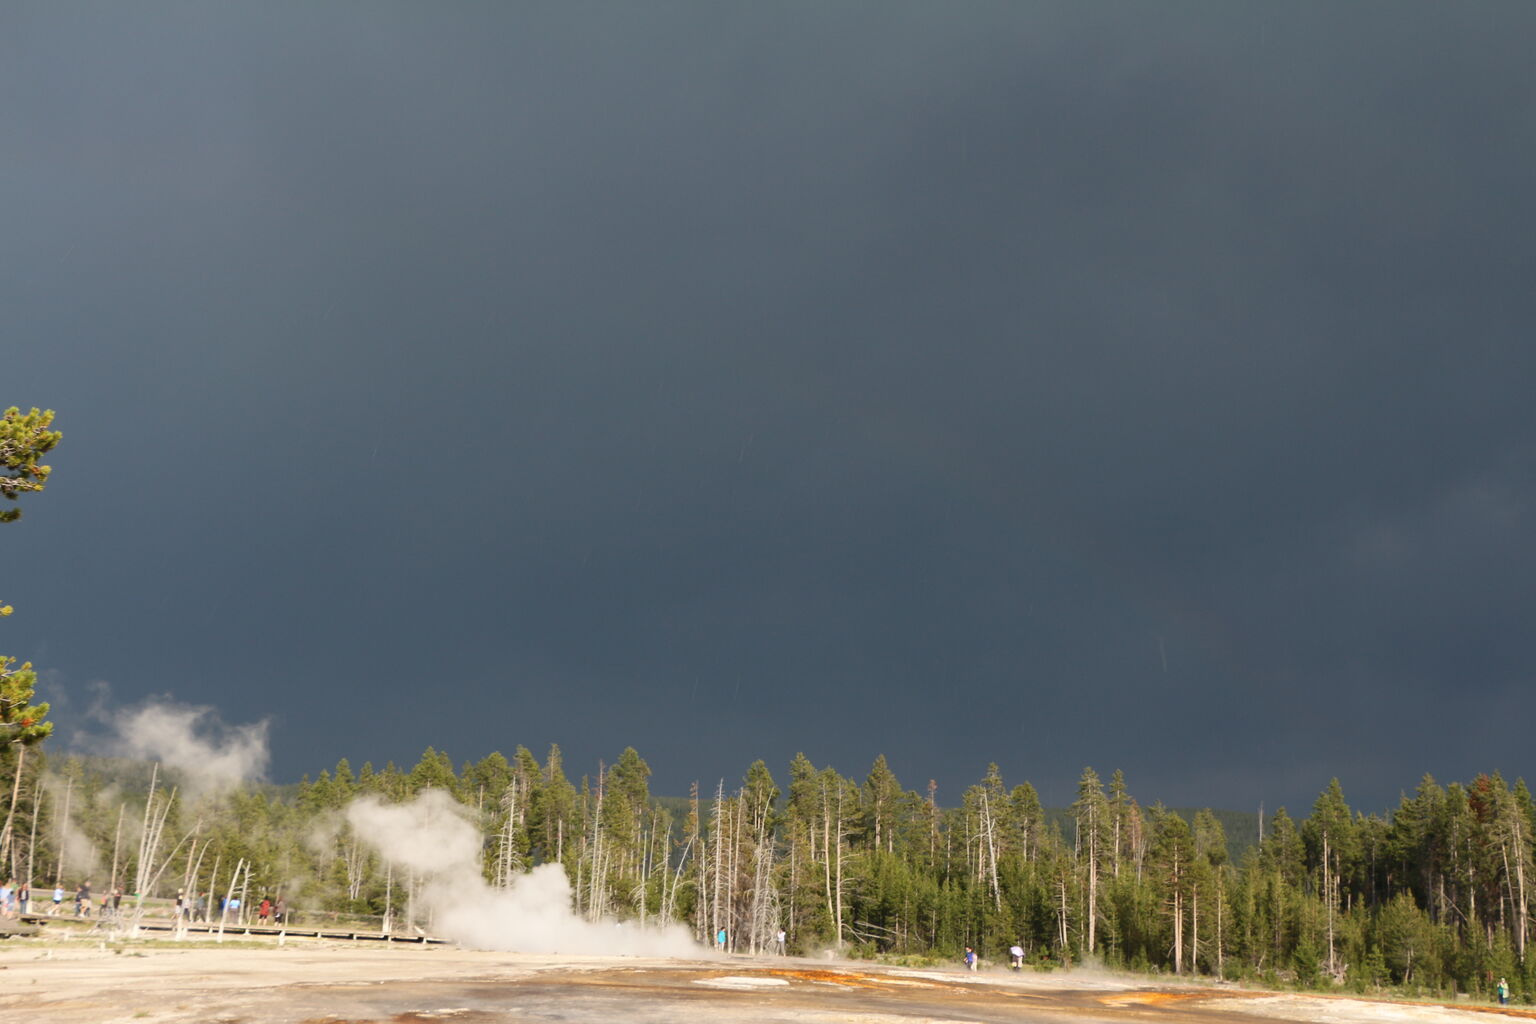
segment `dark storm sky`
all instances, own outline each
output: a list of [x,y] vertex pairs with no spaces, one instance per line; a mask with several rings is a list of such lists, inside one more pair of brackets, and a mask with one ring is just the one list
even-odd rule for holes
[[1335,774],[1357,806],[1381,808],[1429,771],[1448,781],[1484,770],[1532,776],[1536,323],[1536,5],[1413,3],[412,3],[6,3],[0,9],[1,404],[54,407],[65,435],[53,482],[4,533],[4,649],[39,663],[64,734],[101,680],[121,705],[166,693],[243,723],[270,715],[277,780],[350,759],[412,763],[429,743],[461,760],[560,742],[574,776],[634,744],[667,794],[768,761],[781,781],[795,751],[860,777],[883,751],[904,783],[951,802],[993,762],[1063,803],[1083,766],[1125,770],[1137,797],[1180,805],[1304,807]]

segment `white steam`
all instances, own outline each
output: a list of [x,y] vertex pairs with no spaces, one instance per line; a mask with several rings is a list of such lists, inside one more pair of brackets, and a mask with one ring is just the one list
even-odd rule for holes
[[427,790],[407,804],[387,804],[374,797],[360,798],[347,807],[347,818],[355,833],[395,867],[408,870],[424,881],[418,898],[432,916],[432,931],[471,948],[534,953],[670,956],[698,956],[699,950],[682,926],[642,929],[633,923],[591,922],[573,912],[570,885],[560,864],[545,864],[520,877],[510,889],[494,888],[484,881],[480,866],[481,836],[464,808],[443,791]]
[[176,773],[192,795],[205,795],[229,790],[264,777],[270,757],[267,739],[268,721],[232,726],[224,724],[212,707],[182,704],[159,698],[133,708],[96,715],[109,726],[114,734],[99,742],[101,750],[121,757],[158,762]]
[[67,817],[61,817],[55,826],[57,840],[61,845],[60,859],[55,863],[36,864],[33,869],[37,880],[50,877],[62,869],[61,878],[76,878],[87,880],[101,873],[101,856],[95,845],[77,823],[78,804],[70,807],[71,801],[66,795],[66,784],[59,776],[50,775],[45,777],[44,784],[54,807],[61,816],[65,808],[71,808]]

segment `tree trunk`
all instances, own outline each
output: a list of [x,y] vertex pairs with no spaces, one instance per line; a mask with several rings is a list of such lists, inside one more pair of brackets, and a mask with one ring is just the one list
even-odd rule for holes
[[26,877],[29,896],[33,886],[34,876],[37,825],[40,817],[42,792],[42,779],[39,774],[34,791],[33,809],[28,851]]
[[1190,953],[1190,966],[1192,974],[1198,975],[1199,917],[1199,893],[1198,888],[1193,888],[1191,895],[1191,930]]
[[1334,925],[1335,901],[1337,886],[1332,870],[1330,859],[1330,846],[1328,833],[1323,831],[1323,853],[1322,862],[1323,866],[1324,896],[1327,907],[1328,959],[1328,969],[1330,976],[1336,976],[1335,931]]
[[115,892],[118,886],[118,874],[121,843],[121,830],[126,804],[120,804],[114,835],[114,842],[111,875],[109,885],[111,891]]
[[[23,773],[25,754],[27,749],[26,745],[18,745],[17,750],[17,760],[8,812],[3,827],[0,831],[0,861],[7,861],[12,852],[12,835],[14,818],[19,796],[19,791]],[[14,863],[11,863],[10,872],[14,877],[16,873]]]
[[1217,978],[1224,978],[1223,922],[1224,887],[1220,875],[1219,874],[1217,880],[1216,935],[1216,948]]
[[836,903],[835,926],[837,931],[836,944],[837,949],[842,949],[844,929],[843,882],[844,838],[843,792],[840,784],[838,793],[836,831],[834,837],[834,846],[836,869],[835,891]]
[[1183,964],[1183,894],[1181,889],[1182,881],[1176,873],[1175,878],[1173,899],[1174,919],[1174,951],[1175,973],[1182,974]]
[[[831,849],[831,814],[830,797],[823,784],[822,796],[823,808],[822,830],[824,890],[829,917],[836,921],[836,902],[833,895],[833,869]],[[836,937],[836,943],[840,946],[841,934],[839,927]]]
[[1525,890],[1523,861],[1524,845],[1523,837],[1517,833],[1516,840],[1516,939],[1517,955],[1520,961],[1524,962],[1527,937],[1529,927],[1528,906]]
[[1090,831],[1090,841],[1088,855],[1088,868],[1089,876],[1086,929],[1085,956],[1093,953],[1096,942],[1096,902],[1098,881],[1097,872],[1097,842],[1096,828]]
[[1063,964],[1070,963],[1069,938],[1069,926],[1067,892],[1066,871],[1062,870],[1058,877],[1058,895],[1059,899],[1058,914],[1058,935]]
[[987,879],[994,901],[995,909],[1000,912],[1002,907],[998,869],[998,856],[995,838],[995,826],[987,793],[984,789],[981,794],[983,814],[983,825],[987,859]]

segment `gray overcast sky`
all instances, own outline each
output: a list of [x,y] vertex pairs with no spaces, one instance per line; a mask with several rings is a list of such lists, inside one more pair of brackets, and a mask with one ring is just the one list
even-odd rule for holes
[[559,742],[577,776],[633,744],[670,794],[767,760],[781,781],[795,751],[859,777],[882,751],[905,784],[952,801],[993,762],[1062,803],[1084,765],[1125,770],[1137,797],[1180,805],[1305,805],[1336,774],[1357,806],[1381,808],[1429,771],[1448,781],[1495,769],[1532,778],[1536,468],[1536,290],[1536,3],[1504,3],[485,3],[6,3],[0,6],[0,304],[4,403],[55,407],[64,433],[53,482],[4,533],[5,650],[39,663],[65,736],[102,680],[120,704],[168,693],[240,723],[271,715],[277,780],[351,760],[411,764],[429,743],[462,760]]

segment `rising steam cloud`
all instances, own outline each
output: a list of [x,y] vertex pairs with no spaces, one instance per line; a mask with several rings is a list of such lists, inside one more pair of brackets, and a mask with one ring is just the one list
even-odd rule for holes
[[[70,807],[70,801],[66,793],[66,785],[59,775],[47,775],[43,781],[54,807],[59,810],[61,816],[57,823],[58,839],[62,845],[58,867],[64,869],[63,874],[87,879],[100,874],[100,853],[85,832],[78,827],[75,813],[63,814],[64,810]],[[35,878],[46,878],[56,873],[47,864],[35,865]]]
[[355,833],[398,869],[406,869],[424,880],[420,898],[432,915],[434,932],[468,947],[512,952],[665,956],[698,956],[699,950],[682,926],[643,930],[631,923],[620,926],[611,921],[593,923],[577,916],[572,909],[570,885],[560,864],[545,864],[520,877],[511,889],[498,889],[484,882],[480,867],[481,837],[464,808],[443,791],[427,790],[407,804],[387,804],[371,796],[357,800],[347,808],[347,818]]
[[168,699],[154,699],[132,708],[107,711],[98,707],[93,717],[109,727],[109,736],[90,740],[100,752],[131,759],[156,761],[176,773],[187,791],[198,796],[221,792],[264,777],[269,762],[268,721],[233,726],[225,724],[211,707],[182,704]]

